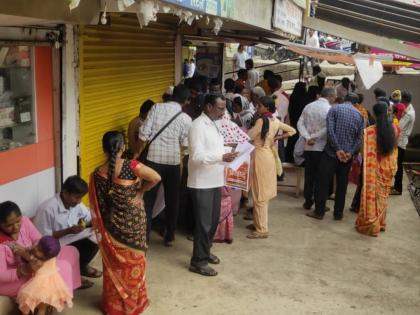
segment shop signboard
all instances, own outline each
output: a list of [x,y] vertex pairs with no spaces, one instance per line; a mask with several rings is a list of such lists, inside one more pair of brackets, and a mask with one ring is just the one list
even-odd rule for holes
[[168,3],[169,3],[186,8],[196,11],[222,17],[233,17],[234,0],[163,0]]
[[279,29],[284,32],[297,36],[301,36],[303,16],[303,9],[297,5],[291,0],[275,0],[275,4],[274,9],[272,23],[273,23],[273,27]]

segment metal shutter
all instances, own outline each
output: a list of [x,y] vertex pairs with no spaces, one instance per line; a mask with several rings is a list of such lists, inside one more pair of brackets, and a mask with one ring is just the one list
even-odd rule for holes
[[161,100],[161,96],[168,86],[173,85],[175,73],[175,27],[170,20],[153,23],[142,29],[139,26],[136,15],[112,15],[111,26],[86,26],[81,28],[79,44],[80,64],[80,157],[79,163],[81,176],[86,180],[94,169],[104,161],[101,140],[104,133],[110,130],[122,130],[126,133],[129,121],[138,114],[139,106],[142,102],[149,98],[157,102]]

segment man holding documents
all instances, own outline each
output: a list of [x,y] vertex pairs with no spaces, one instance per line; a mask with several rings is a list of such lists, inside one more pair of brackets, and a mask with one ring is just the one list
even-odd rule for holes
[[193,122],[189,132],[189,148],[188,181],[187,185],[190,190],[193,204],[195,221],[194,234],[194,247],[189,270],[204,276],[216,276],[217,272],[213,268],[209,267],[208,263],[215,264],[219,264],[220,260],[214,255],[210,253],[213,239],[219,221],[221,202],[221,189],[224,185],[224,167],[223,162],[232,162],[236,157],[238,153],[232,152],[232,148],[225,148],[222,134],[215,122],[224,116],[226,109],[226,103],[223,95],[208,94],[205,99],[205,105],[203,114]]
[[102,276],[102,273],[89,265],[89,264],[95,256],[98,250],[93,233],[90,228],[91,222],[91,215],[90,211],[81,201],[88,190],[87,182],[75,175],[67,178],[62,187],[62,191],[39,206],[34,219],[34,223],[42,235],[53,236],[58,239],[62,245],[71,245],[77,248],[80,254],[80,269],[82,276],[97,278]]

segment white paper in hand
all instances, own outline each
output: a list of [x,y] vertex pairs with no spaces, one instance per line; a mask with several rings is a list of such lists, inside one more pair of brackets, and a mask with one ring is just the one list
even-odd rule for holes
[[255,148],[253,145],[248,142],[244,142],[246,143],[242,143],[238,144],[234,152],[238,152],[238,156],[235,159],[235,160],[229,163],[225,163],[225,165],[235,171],[237,171],[241,165],[245,162],[249,160],[249,157]]

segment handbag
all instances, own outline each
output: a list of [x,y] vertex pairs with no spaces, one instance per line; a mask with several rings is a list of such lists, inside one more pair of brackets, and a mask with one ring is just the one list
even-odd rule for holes
[[139,161],[144,164],[146,162],[148,154],[149,148],[153,141],[170,125],[179,115],[183,113],[183,111],[181,110],[170,119],[156,134],[145,146],[138,158],[138,162]]

